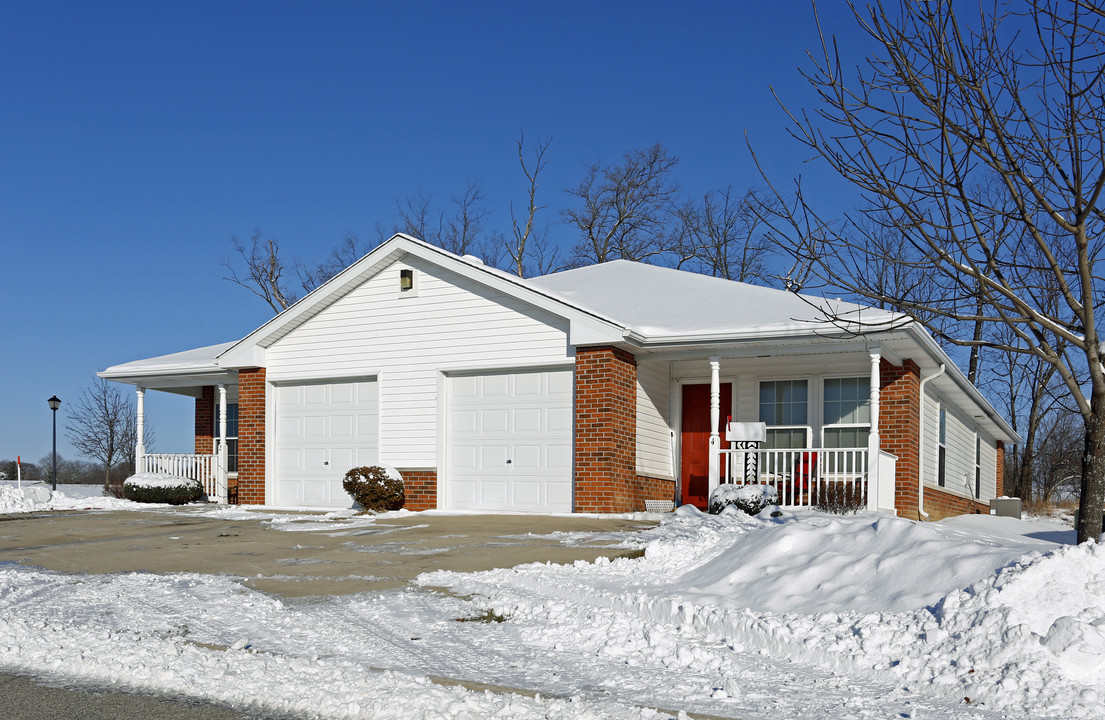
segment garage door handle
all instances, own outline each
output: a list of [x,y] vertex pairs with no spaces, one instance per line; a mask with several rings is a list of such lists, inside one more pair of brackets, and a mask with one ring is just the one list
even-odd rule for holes
[[323,465],[329,465],[329,462],[328,461],[324,461]]
[[512,460],[511,459],[507,459],[506,462],[507,464],[511,464],[512,462]]

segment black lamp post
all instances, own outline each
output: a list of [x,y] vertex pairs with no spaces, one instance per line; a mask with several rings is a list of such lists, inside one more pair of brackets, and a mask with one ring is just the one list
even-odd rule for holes
[[57,466],[56,443],[56,412],[61,404],[60,400],[55,394],[48,399],[48,403],[53,415],[53,434],[52,457],[53,468],[52,479],[52,490],[56,492],[57,486]]

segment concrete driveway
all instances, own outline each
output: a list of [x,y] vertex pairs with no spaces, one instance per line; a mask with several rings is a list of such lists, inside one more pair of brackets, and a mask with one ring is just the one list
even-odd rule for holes
[[323,521],[323,514],[250,512],[233,509],[201,509],[186,507],[148,511],[59,512],[0,516],[0,559],[62,572],[109,573],[141,571],[160,573],[193,572],[239,576],[252,588],[285,596],[344,594],[403,586],[420,573],[441,569],[465,572],[512,566],[527,562],[566,563],[621,555],[625,550],[613,546],[627,534],[656,524],[623,519],[521,515],[445,515],[421,513],[386,519],[359,517]]

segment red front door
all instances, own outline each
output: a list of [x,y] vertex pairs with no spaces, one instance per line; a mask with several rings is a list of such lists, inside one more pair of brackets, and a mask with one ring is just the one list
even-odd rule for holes
[[[710,413],[710,385],[706,384],[682,385],[681,483],[681,499],[683,504],[691,504],[706,510],[709,500],[709,461]],[[719,432],[723,443],[725,424],[732,408],[732,383],[721,383],[720,390]]]

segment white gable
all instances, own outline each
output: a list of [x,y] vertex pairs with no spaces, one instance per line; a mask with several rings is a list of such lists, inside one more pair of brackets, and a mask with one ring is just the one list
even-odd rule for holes
[[[267,379],[276,382],[376,376],[380,393],[380,461],[399,467],[436,467],[439,411],[444,373],[465,370],[570,365],[573,358],[568,339],[569,321],[418,257],[408,256],[383,268],[368,280],[277,340],[267,350]],[[399,284],[400,270],[413,270],[417,286],[414,294],[400,293]]]

